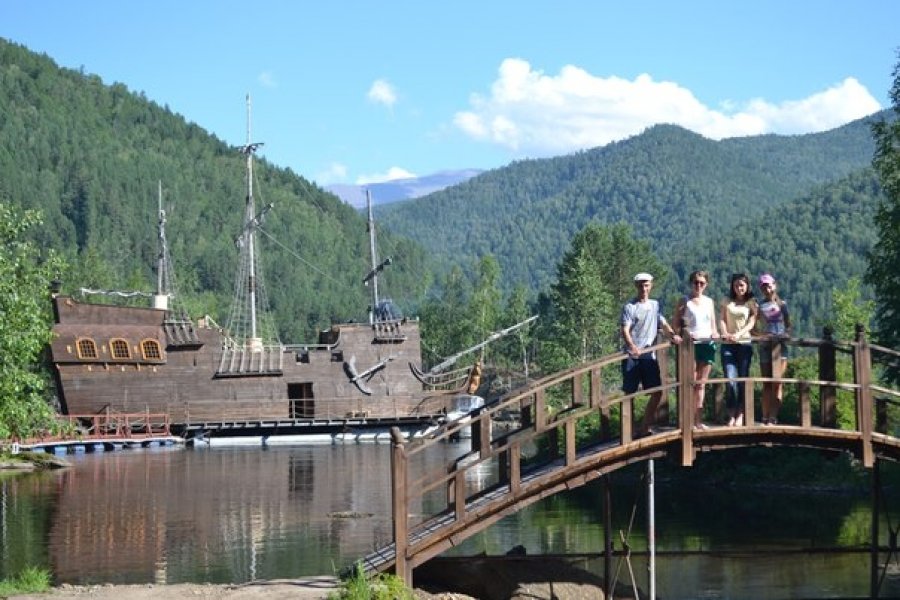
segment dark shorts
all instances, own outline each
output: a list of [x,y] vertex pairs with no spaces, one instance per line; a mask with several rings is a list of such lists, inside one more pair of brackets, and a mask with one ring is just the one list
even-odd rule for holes
[[715,363],[716,353],[716,346],[715,342],[699,342],[694,345],[694,355],[695,361],[699,363],[702,362],[710,364]]
[[659,365],[656,359],[649,354],[645,354],[636,359],[629,356],[626,360],[622,362],[622,377],[623,381],[622,388],[623,392],[627,394],[631,394],[637,391],[639,386],[643,389],[647,389],[657,387],[662,385],[660,374]]
[[773,346],[780,346],[781,355],[781,359],[785,359],[789,358],[789,346],[784,342],[769,342],[764,340],[759,343],[759,359],[761,363],[772,363]]

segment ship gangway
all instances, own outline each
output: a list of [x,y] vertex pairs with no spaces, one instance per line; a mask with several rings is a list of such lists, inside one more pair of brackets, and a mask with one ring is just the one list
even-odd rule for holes
[[58,422],[57,433],[43,432],[32,438],[13,440],[13,451],[33,451],[60,454],[127,448],[164,446],[184,444],[184,439],[172,434],[170,418],[167,413],[152,413],[148,411],[131,413],[120,413],[106,411],[98,414],[69,414],[57,416]]

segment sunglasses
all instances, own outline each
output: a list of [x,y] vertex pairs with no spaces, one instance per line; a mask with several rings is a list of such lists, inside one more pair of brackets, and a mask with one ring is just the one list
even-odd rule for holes
[[699,285],[703,286],[707,285],[707,282],[705,281],[700,280],[696,280],[691,283],[694,285]]

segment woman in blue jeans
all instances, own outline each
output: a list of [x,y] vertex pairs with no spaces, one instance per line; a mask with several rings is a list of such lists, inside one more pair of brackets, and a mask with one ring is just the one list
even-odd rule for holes
[[[758,306],[751,291],[750,279],[746,274],[738,273],[731,276],[728,298],[721,303],[719,326],[722,338],[721,357],[725,378],[732,379],[739,377],[748,377],[752,358],[751,332],[755,325],[758,312]],[[728,426],[742,426],[744,419],[744,382],[729,381],[727,385],[726,404],[729,414]]]

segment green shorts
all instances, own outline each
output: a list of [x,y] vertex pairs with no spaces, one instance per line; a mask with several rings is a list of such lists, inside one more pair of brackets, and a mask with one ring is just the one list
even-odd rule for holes
[[716,346],[715,342],[710,341],[708,342],[699,342],[694,344],[694,358],[697,363],[702,363],[700,362],[711,364],[715,362],[716,352]]

